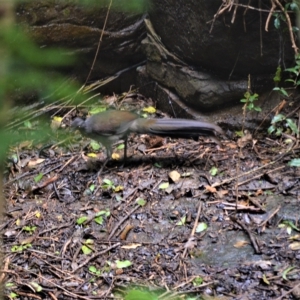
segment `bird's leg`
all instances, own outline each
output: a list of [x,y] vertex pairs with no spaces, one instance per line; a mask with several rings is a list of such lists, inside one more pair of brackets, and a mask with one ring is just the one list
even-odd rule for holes
[[[106,147],[107,157],[98,173],[97,172],[97,176],[98,178],[101,174],[107,163],[111,157],[112,155],[112,148],[110,147]],[[124,139],[124,155],[122,167],[123,167],[127,159],[127,139],[128,141],[127,135]]]
[[106,150],[107,156],[105,160],[102,165],[101,169],[99,170],[97,174],[97,179],[100,176],[103,170],[110,159],[112,154],[112,150],[110,146],[109,148],[107,145]]
[[124,159],[123,157],[124,164],[126,162],[127,158],[127,139],[128,141],[127,135],[124,140]]
[[97,174],[97,178],[100,176],[104,168],[109,160],[108,156],[102,165],[101,168],[98,172]]

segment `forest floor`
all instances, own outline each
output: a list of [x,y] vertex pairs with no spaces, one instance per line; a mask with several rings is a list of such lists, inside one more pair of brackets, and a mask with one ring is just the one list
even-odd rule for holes
[[[115,157],[122,159],[110,161],[99,177],[97,173],[105,157],[105,150],[95,151],[95,147],[78,133],[63,143],[53,137],[51,144],[32,146],[29,140],[18,146],[18,160],[7,165],[4,186],[6,202],[6,215],[1,228],[4,241],[4,263],[1,281],[5,283],[5,295],[10,299],[233,299],[300,299],[300,238],[298,222],[300,218],[300,169],[287,164],[293,159],[298,158],[300,149],[297,138],[287,134],[280,137],[269,136],[266,129],[258,134],[245,134],[243,138],[237,137],[234,132],[226,132],[228,137],[221,137],[221,147],[208,138],[200,138],[199,141],[152,137],[145,135],[129,135],[129,159],[123,164],[122,142],[114,148]],[[162,113],[156,112],[155,117],[161,117]]]

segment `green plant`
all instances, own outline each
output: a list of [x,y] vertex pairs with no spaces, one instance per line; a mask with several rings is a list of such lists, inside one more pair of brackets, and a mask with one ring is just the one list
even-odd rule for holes
[[[267,129],[269,134],[275,133],[275,135],[280,136],[283,132],[286,127],[291,130],[292,134],[298,134],[299,132],[298,128],[295,122],[291,118],[287,118],[284,114],[278,114],[273,117],[271,122],[271,126]],[[291,82],[295,88],[296,87],[300,86],[300,81],[299,77],[300,73],[300,54],[295,55],[295,63],[294,67],[288,68],[284,71],[290,73],[290,78],[286,79],[285,82]],[[278,66],[275,75],[273,79],[276,86],[272,90],[277,91],[282,95],[286,97],[290,97],[289,96],[285,88],[277,86],[281,79],[281,68]]]
[[249,111],[253,111],[254,110],[260,112],[261,110],[261,108],[257,106],[256,107],[254,102],[258,100],[259,95],[256,93],[254,93],[254,94],[248,91],[244,93],[244,98],[240,100],[240,102],[245,103],[245,109],[246,107]]
[[[286,79],[285,82],[290,82],[292,83],[294,87],[298,87],[300,85],[300,81],[299,77],[300,73],[300,54],[297,54],[295,57],[295,63],[294,67],[288,68],[283,71],[291,73],[290,74],[290,78]],[[272,90],[277,91],[284,96],[287,97],[289,96],[285,88],[277,86],[278,84],[281,80],[281,68],[282,67],[278,66],[274,77],[273,79],[276,86],[277,87],[272,88],[274,89]]]
[[295,65],[294,67],[285,69],[286,72],[290,72],[294,77],[294,79],[287,79],[284,81],[289,82],[293,82],[291,83],[295,86],[299,86],[300,84],[299,76],[300,72],[300,54],[297,54],[295,57]]
[[37,227],[35,226],[24,226],[23,229],[25,231],[29,233],[29,234],[33,234],[35,231]]
[[[290,11],[297,12],[299,9],[298,5],[295,0],[290,2],[286,3],[284,7],[284,10],[280,12],[273,13],[274,21],[274,26],[277,30],[278,29],[281,27],[281,21],[283,21],[285,23],[287,23],[287,15],[288,11]],[[297,32],[299,30],[298,27],[294,26],[293,25],[292,30],[293,32]]]
[[271,122],[271,125],[268,129],[268,133],[270,134],[275,133],[276,136],[281,136],[281,135],[286,127],[292,131],[292,134],[298,134],[299,131],[297,126],[295,122],[291,119],[290,118],[286,118],[283,114],[278,114],[274,116]]

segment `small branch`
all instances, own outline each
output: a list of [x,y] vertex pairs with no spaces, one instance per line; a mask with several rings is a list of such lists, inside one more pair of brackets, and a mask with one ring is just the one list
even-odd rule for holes
[[261,250],[260,250],[256,240],[253,236],[249,229],[245,226],[246,225],[241,222],[241,221],[234,217],[229,218],[234,222],[235,222],[242,227],[242,228],[248,235],[253,246],[255,250],[256,255],[257,254],[261,254]]

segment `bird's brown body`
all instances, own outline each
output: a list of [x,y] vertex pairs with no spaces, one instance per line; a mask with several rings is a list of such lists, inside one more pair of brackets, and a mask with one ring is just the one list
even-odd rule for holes
[[84,135],[100,142],[106,147],[108,157],[110,157],[112,152],[112,144],[121,139],[125,140],[124,158],[126,158],[127,143],[127,138],[130,133],[149,134],[165,137],[166,136],[177,138],[196,138],[203,135],[213,137],[217,134],[223,135],[223,132],[221,128],[215,124],[196,120],[182,119],[150,119],[140,118],[137,114],[127,111],[108,110],[94,115],[84,120],[77,118],[73,121],[71,126],[78,129]]

